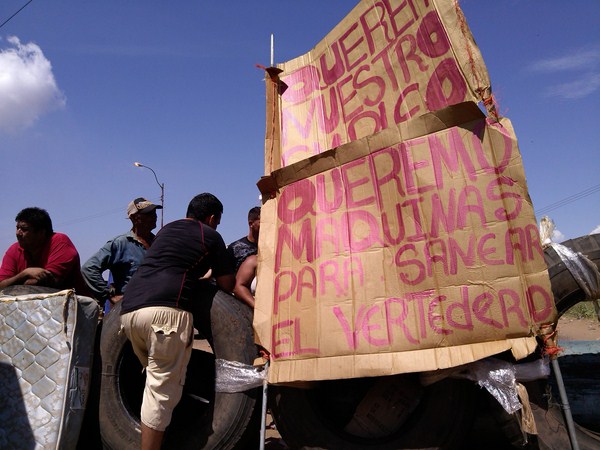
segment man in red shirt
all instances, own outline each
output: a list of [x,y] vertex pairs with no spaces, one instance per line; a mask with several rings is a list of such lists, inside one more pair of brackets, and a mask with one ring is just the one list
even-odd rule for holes
[[14,243],[5,253],[0,268],[0,288],[19,284],[43,286],[61,289],[72,288],[83,290],[84,286],[80,271],[80,260],[78,252],[69,238],[64,234],[54,232],[49,214],[45,210],[35,207],[22,209],[16,216],[16,237],[18,242]]

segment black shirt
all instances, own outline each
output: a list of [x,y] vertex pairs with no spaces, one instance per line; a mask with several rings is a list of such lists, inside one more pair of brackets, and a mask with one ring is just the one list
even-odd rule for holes
[[237,272],[240,266],[247,257],[251,255],[257,254],[258,250],[257,243],[250,242],[247,237],[243,237],[233,242],[228,246],[227,250],[231,256],[234,261],[235,268],[235,272]]
[[191,311],[191,300],[202,285],[199,280],[211,267],[213,277],[234,273],[231,261],[222,238],[217,231],[202,223],[191,219],[182,219],[168,224],[160,230],[137,271],[130,280],[122,301],[121,315],[143,307],[156,306],[169,306]]

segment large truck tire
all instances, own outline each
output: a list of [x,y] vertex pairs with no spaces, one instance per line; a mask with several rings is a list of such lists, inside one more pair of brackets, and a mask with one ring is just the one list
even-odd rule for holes
[[44,294],[55,293],[59,291],[58,289],[43,286],[31,285],[11,285],[0,290],[0,293],[5,295],[16,296],[34,294]]
[[286,443],[293,449],[363,450],[372,449],[390,450],[411,449],[460,449],[472,423],[476,400],[476,386],[471,382],[464,380],[446,379],[424,387],[420,385],[417,374],[316,382],[309,388],[299,388],[283,386],[270,386],[270,405],[277,427]]
[[[174,411],[172,421],[166,432],[163,449],[232,449],[245,448],[247,439],[259,438],[259,429],[254,434],[247,429],[258,404],[257,400],[259,392],[255,389],[239,393],[215,393],[215,358],[252,364],[257,354],[252,327],[252,312],[248,307],[224,292],[219,291],[197,301],[198,310],[194,311],[195,327],[209,342],[213,352],[194,349],[189,365],[182,399]],[[145,379],[142,367],[124,333],[120,333],[120,305],[116,304],[104,318],[100,347],[102,362],[100,405],[100,431],[105,448],[116,450],[140,449],[140,410]]]
[[[553,292],[557,309],[560,316],[566,312],[569,308],[582,301],[588,300],[584,291],[559,255],[550,245],[545,249],[544,254],[545,260],[548,267]],[[585,256],[600,269],[600,234],[584,235],[561,243],[572,250],[580,253]]]
[[[563,415],[560,406],[557,390],[553,388],[555,397],[553,401],[548,402],[546,385],[539,389],[527,387],[530,392],[530,398],[534,404],[533,411],[538,425],[540,449],[556,449],[569,448],[570,444]],[[579,302],[589,300],[586,293],[557,252],[551,247],[546,247],[545,252],[545,259],[547,264],[556,305],[559,317]],[[563,242],[561,244],[585,256],[600,270],[600,234],[592,234],[583,236]],[[575,432],[580,450],[593,450],[600,449],[600,428],[597,423],[590,429],[575,423]],[[570,388],[567,375],[574,370],[583,376],[581,370],[574,364],[569,364],[569,357],[559,358],[566,386],[567,395],[569,395]],[[555,385],[554,380],[550,379],[550,384]],[[560,325],[557,332],[560,338]],[[598,359],[594,356],[597,365]]]

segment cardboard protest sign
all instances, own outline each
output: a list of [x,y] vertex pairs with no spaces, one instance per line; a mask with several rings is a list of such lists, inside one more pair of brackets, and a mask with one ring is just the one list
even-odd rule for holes
[[267,89],[268,122],[265,173],[351,141],[356,140],[420,115],[469,100],[482,101],[490,97],[490,83],[486,69],[457,3],[443,0],[380,0],[362,2],[309,53],[278,66],[279,88]]
[[[271,382],[280,382],[301,379],[340,378],[432,369],[466,363],[513,346],[504,339],[534,335],[540,324],[554,321],[555,309],[534,214],[528,195],[516,138],[509,120],[487,121],[473,103],[456,107],[450,117],[470,120],[424,135],[419,133],[430,121],[427,117],[318,155],[319,164],[297,163],[274,174],[279,191],[275,199],[266,202],[261,213],[261,236],[276,237],[261,249],[255,324],[262,345],[271,350]],[[531,351],[536,344],[520,342]],[[462,352],[446,350],[462,347]]]
[[[265,177],[258,183],[263,195],[254,325],[259,343],[271,352],[269,379],[271,383],[384,375],[453,367],[510,349],[519,358],[534,351],[539,325],[555,321],[554,302],[515,134],[509,120],[495,116],[486,69],[456,2],[449,0],[374,0],[362,2],[308,54],[267,71],[267,129],[265,147]],[[488,107],[488,118],[477,105],[478,100]]]

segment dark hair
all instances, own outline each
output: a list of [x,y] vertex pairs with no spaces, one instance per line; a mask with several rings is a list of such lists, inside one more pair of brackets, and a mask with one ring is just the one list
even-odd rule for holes
[[223,212],[223,204],[213,194],[207,193],[203,193],[195,196],[190,202],[186,213],[186,217],[201,221],[205,220],[212,215],[221,216]]
[[30,207],[22,210],[18,213],[15,219],[16,223],[21,221],[27,223],[37,231],[41,230],[46,231],[47,235],[50,236],[53,234],[53,228],[51,219],[47,211],[43,209],[36,207]]
[[253,221],[259,218],[261,214],[261,208],[258,206],[250,209],[248,213],[248,219],[249,221]]

